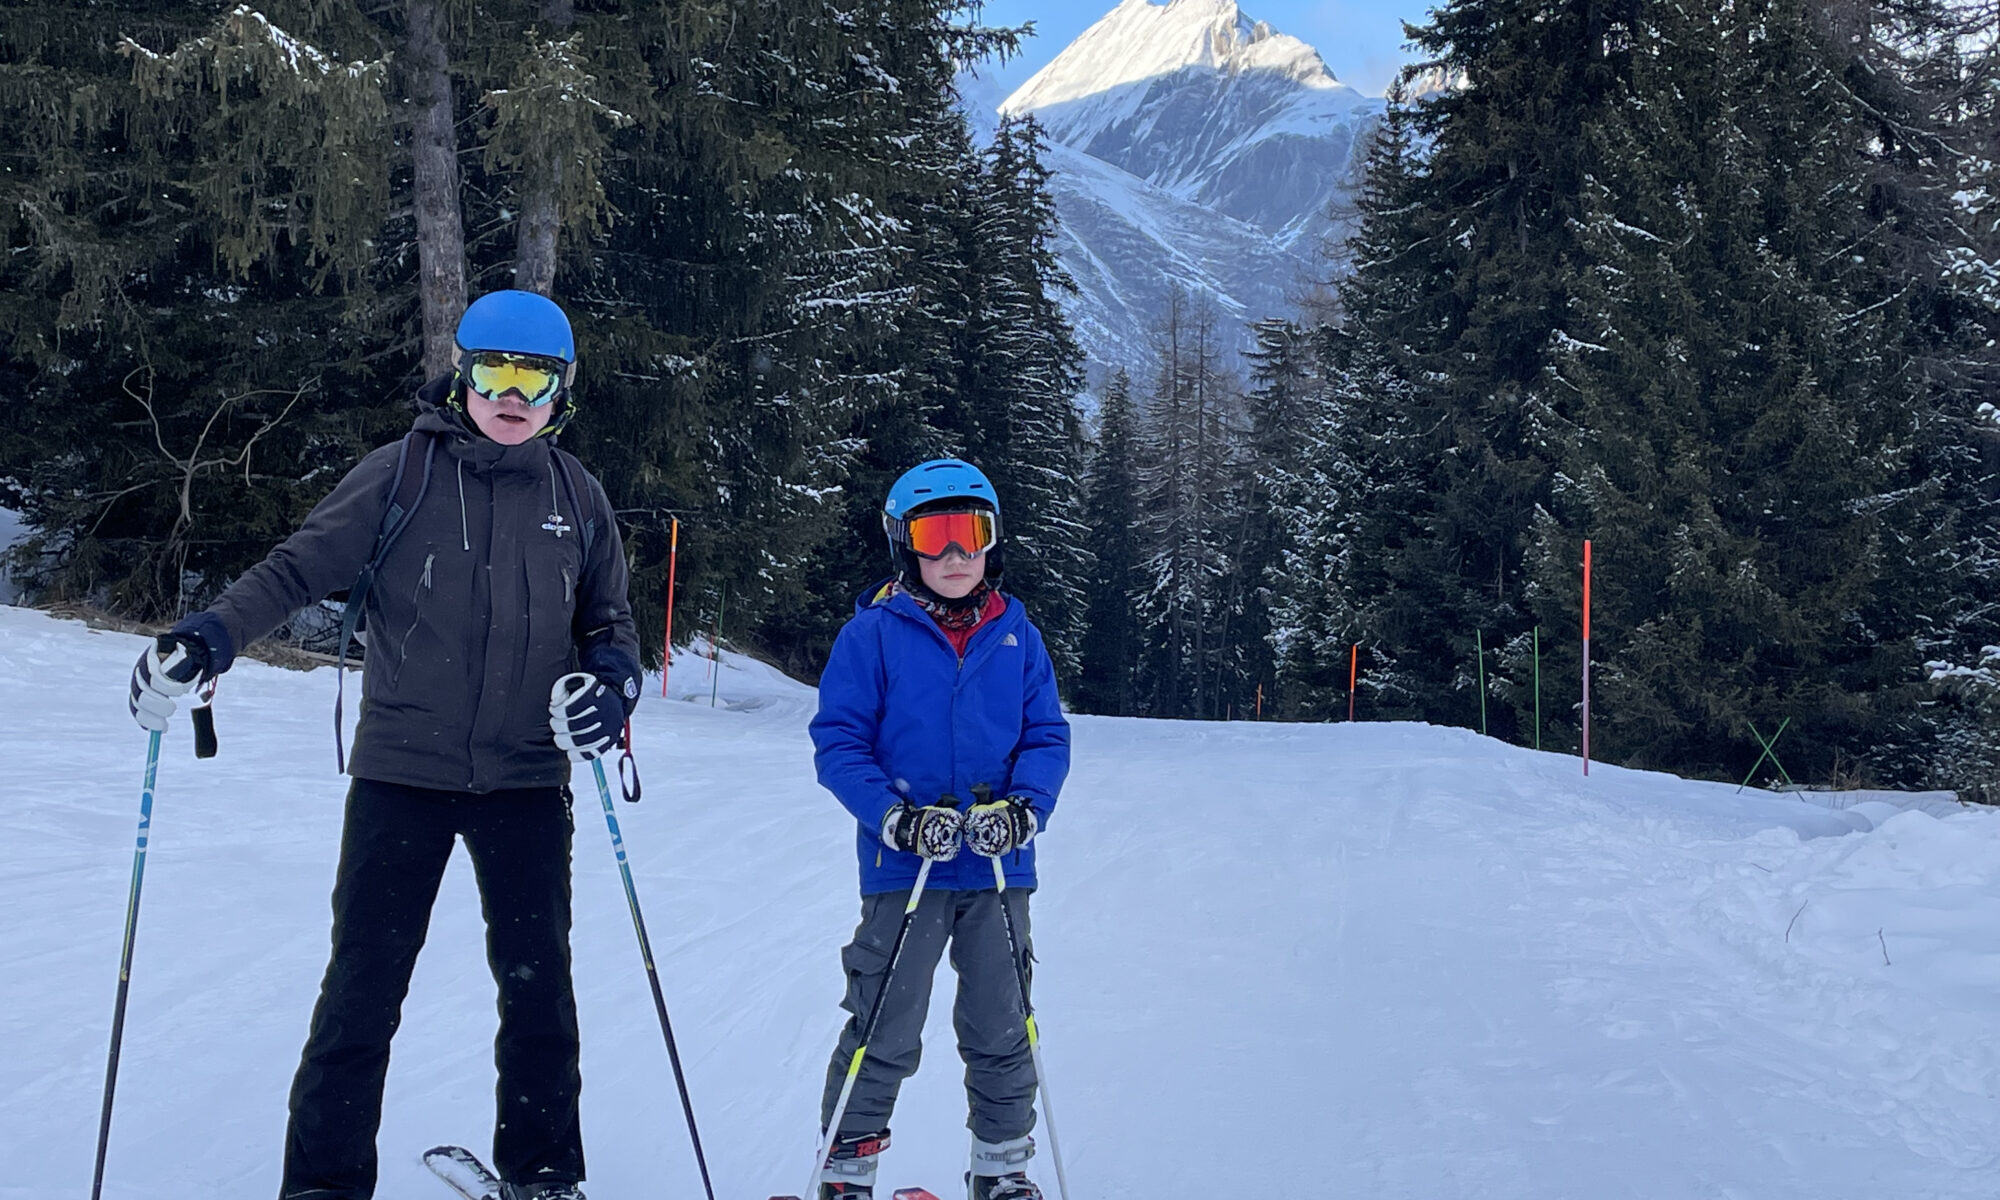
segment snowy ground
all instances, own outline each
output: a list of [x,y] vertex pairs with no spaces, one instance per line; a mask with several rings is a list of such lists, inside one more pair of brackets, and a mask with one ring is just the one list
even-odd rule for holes
[[[2000,813],[1867,800],[1847,808],[1602,767],[1420,725],[1183,724],[1078,718],[1075,772],[1044,846],[1035,914],[1045,1049],[1075,1200],[1191,1200],[1267,1196],[1406,1198],[1991,1198],[2000,1186]],[[301,675],[246,662],[223,681],[220,758],[198,763],[180,726],[161,765],[106,1193],[117,1200],[274,1196],[287,1090],[324,959],[342,783],[332,770],[330,670]],[[672,678],[677,701],[642,705],[637,732],[648,797],[619,810],[721,1198],[747,1200],[796,1189],[810,1157],[814,1096],[839,1021],[837,952],[857,913],[850,824],[812,780],[805,729],[813,694],[751,663],[725,661],[714,709],[704,661],[683,659]],[[0,702],[7,714],[0,829],[0,1200],[87,1195],[145,743],[124,712],[125,677],[140,640],[0,608]],[[585,1123],[593,1200],[701,1195],[599,807],[586,794],[578,804],[576,961],[585,1037]],[[442,1196],[416,1158],[432,1142],[489,1143],[493,1013],[470,874],[461,855],[446,882],[395,1050],[383,1132],[383,1200]],[[949,1197],[963,1167],[962,1095],[940,987],[929,1062],[906,1090],[883,1182],[924,1182]]]

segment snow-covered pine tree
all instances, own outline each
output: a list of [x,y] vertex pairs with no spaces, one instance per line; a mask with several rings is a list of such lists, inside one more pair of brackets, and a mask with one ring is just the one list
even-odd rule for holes
[[1240,397],[1226,369],[1214,301],[1204,293],[1189,294],[1175,286],[1155,334],[1160,368],[1141,423],[1140,460],[1141,527],[1147,541],[1145,572],[1136,606],[1146,641],[1141,653],[1141,694],[1148,698],[1146,711],[1153,716],[1216,718],[1227,713],[1218,688],[1228,640],[1227,585],[1231,557],[1241,532],[1231,500],[1238,469],[1234,459],[1240,427]]
[[[400,424],[392,390],[404,364],[380,365],[403,334],[378,303],[382,258],[368,240],[379,232],[389,193],[383,155],[388,75],[382,46],[358,41],[337,54],[248,11],[217,3],[41,3],[0,9],[0,137],[12,164],[0,177],[0,319],[7,329],[0,365],[17,409],[0,436],[0,478],[34,531],[16,567],[43,599],[89,599],[146,620],[174,616],[262,554],[323,494],[333,475]],[[181,46],[210,64],[197,85],[174,86],[161,55]]]
[[1129,374],[1122,368],[1110,375],[1100,395],[1096,446],[1090,462],[1085,491],[1085,518],[1089,531],[1090,564],[1086,587],[1086,618],[1072,700],[1081,711],[1113,715],[1134,715],[1141,709],[1135,683],[1141,640],[1135,604],[1142,573],[1143,549],[1139,526],[1138,430]]
[[1003,120],[984,156],[972,238],[964,251],[976,274],[976,301],[962,348],[960,407],[968,453],[992,476],[1005,501],[1007,588],[1021,597],[1035,615],[1062,677],[1073,676],[1084,622],[1088,532],[1082,516],[1081,435],[1075,400],[1082,387],[1082,357],[1057,298],[1074,287],[1055,256],[1056,218],[1042,156],[1042,133],[1032,118]]
[[[1438,6],[1412,37],[1425,59],[1411,69],[1465,80],[1410,110],[1410,137],[1421,149],[1422,169],[1409,172],[1397,242],[1365,255],[1356,276],[1373,297],[1347,313],[1342,354],[1355,361],[1333,376],[1360,393],[1397,389],[1397,440],[1371,448],[1397,474],[1411,472],[1413,507],[1393,512],[1386,497],[1363,498],[1345,555],[1344,587],[1360,621],[1353,634],[1376,652],[1377,712],[1465,725],[1478,719],[1473,653],[1476,637],[1491,643],[1529,630],[1522,559],[1536,506],[1548,495],[1552,450],[1536,434],[1552,334],[1566,310],[1577,219],[1591,166],[1584,130],[1610,101],[1624,66],[1624,31],[1638,0],[1457,0]],[[1512,735],[1504,714],[1493,732]]]
[[1267,319],[1252,326],[1256,346],[1249,354],[1249,386],[1244,400],[1248,419],[1240,502],[1243,537],[1233,565],[1231,587],[1237,598],[1232,643],[1236,653],[1237,708],[1274,715],[1284,710],[1285,700],[1278,683],[1273,616],[1274,600],[1282,591],[1287,558],[1296,552],[1300,518],[1313,519],[1309,513],[1288,510],[1281,497],[1294,498],[1301,511],[1312,501],[1287,485],[1304,472],[1324,397],[1315,362],[1312,335],[1293,320]]
[[[1800,778],[1871,769],[1902,782],[1920,781],[1879,754],[1889,733],[1916,725],[1921,648],[1934,618],[1952,613],[1966,584],[1960,543],[1967,477],[1932,450],[1930,400],[1910,374],[1912,337],[1892,214],[1870,184],[1868,107],[1840,79],[1848,39],[1805,0],[1762,0],[1713,11],[1661,5],[1628,28],[1629,99],[1593,124],[1598,149],[1580,240],[1583,263],[1551,377],[1571,394],[1544,435],[1563,450],[1557,493],[1537,528],[1535,604],[1546,624],[1564,620],[1577,609],[1576,543],[1592,536],[1600,565],[1594,602],[1596,745],[1622,762],[1725,776],[1746,768],[1759,751],[1750,731],[1788,720],[1785,761]],[[1556,678],[1574,677],[1576,652],[1561,638],[1547,663]]]

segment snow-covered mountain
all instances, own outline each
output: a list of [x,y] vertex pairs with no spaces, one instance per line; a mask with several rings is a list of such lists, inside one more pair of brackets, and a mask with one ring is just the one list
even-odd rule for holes
[[1383,104],[1335,80],[1314,48],[1243,14],[1233,0],[1124,0],[998,106],[1002,115],[1033,115],[1049,132],[1056,204],[1065,226],[1064,260],[1082,289],[1071,310],[1084,345],[1096,365],[1129,365],[1141,379],[1147,372],[1147,339],[1170,283],[1213,294],[1226,317],[1244,321],[1284,312],[1312,269],[1320,240],[1337,234],[1327,210],[1353,186],[1368,133]]

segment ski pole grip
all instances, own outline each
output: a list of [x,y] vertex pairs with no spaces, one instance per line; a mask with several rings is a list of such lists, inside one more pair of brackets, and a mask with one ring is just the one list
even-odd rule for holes
[[559,678],[552,687],[551,702],[552,708],[564,708],[589,692],[599,682],[594,675],[580,671],[568,674]]

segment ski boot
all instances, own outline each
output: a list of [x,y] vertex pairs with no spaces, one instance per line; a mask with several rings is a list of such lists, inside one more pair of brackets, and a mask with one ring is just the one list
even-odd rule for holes
[[528,1184],[502,1183],[501,1188],[501,1200],[585,1200],[584,1194],[576,1182],[544,1182]]
[[1044,1200],[1042,1192],[1027,1176],[1021,1167],[1034,1156],[1035,1148],[1032,1136],[1024,1136],[999,1143],[991,1143],[974,1138],[971,1155],[972,1168],[966,1175],[969,1200]]
[[889,1130],[885,1129],[873,1133],[844,1134],[836,1139],[822,1168],[816,1200],[873,1200],[875,1178],[881,1152],[889,1146]]

